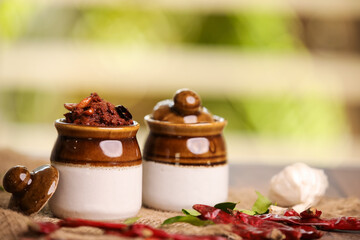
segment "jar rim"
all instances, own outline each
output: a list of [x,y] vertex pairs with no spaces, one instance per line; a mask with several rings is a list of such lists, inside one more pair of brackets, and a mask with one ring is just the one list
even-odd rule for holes
[[223,130],[227,123],[227,120],[219,116],[213,115],[214,122],[194,123],[173,123],[166,121],[162,121],[153,119],[151,114],[149,114],[144,117],[145,121],[152,132],[157,133],[173,135],[184,136],[209,136],[214,135],[221,134]]
[[57,130],[59,135],[71,136],[76,137],[100,138],[116,139],[117,138],[133,137],[135,136],[140,126],[140,125],[136,120],[132,125],[116,126],[90,126],[82,125],[71,123],[66,123],[64,117],[59,119],[55,120],[55,126]]

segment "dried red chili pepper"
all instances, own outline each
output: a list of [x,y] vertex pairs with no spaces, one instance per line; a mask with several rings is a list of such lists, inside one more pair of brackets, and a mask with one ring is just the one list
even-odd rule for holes
[[257,240],[266,239],[284,239],[285,237],[283,233],[277,229],[274,228],[270,229],[271,228],[265,229],[260,229],[257,227],[252,226],[248,224],[234,224],[232,230],[233,232],[245,239]]
[[60,227],[57,223],[47,222],[31,222],[29,225],[30,230],[31,230],[38,233],[49,234],[59,229]]
[[[232,231],[245,239],[282,239],[286,236],[286,239],[313,239],[322,237],[323,233],[312,226],[325,230],[360,230],[360,220],[353,217],[344,217],[325,220],[320,218],[321,212],[315,209],[308,210],[299,214],[291,211],[286,212],[287,216],[283,216],[272,214],[268,214],[253,216],[237,211],[233,211],[231,215],[217,208],[204,205],[196,204],[193,208],[201,213],[201,218],[211,220],[215,223],[233,224]],[[177,234],[170,234],[162,230],[153,228],[147,225],[139,224],[128,225],[120,223],[113,223],[94,221],[79,219],[64,219],[57,223],[45,222],[35,223],[31,225],[31,230],[48,235],[62,227],[75,227],[84,226],[97,227],[103,229],[108,234],[129,237],[141,237],[155,239],[166,239],[170,238],[176,240],[189,240],[193,239],[202,240],[222,240],[226,238],[215,236],[189,236]],[[282,224],[285,223],[290,225]]]
[[69,219],[65,219],[58,222],[58,225],[61,227],[76,227],[83,226],[96,227],[107,230],[123,230],[128,227],[128,225],[121,223],[114,223],[108,222],[94,221],[82,219],[71,219],[67,218]]
[[120,236],[125,237],[141,237],[155,239],[163,239],[186,240],[225,240],[226,238],[218,236],[190,236],[178,234],[170,234],[162,230],[154,228],[150,226],[143,224],[136,224],[128,225],[120,223],[113,223],[107,222],[93,221],[81,219],[64,219],[56,223],[46,222],[38,222],[31,224],[31,230],[36,232],[45,234],[49,234],[57,230],[62,227],[78,227],[83,226],[96,227],[105,230],[105,234]]
[[290,210],[285,211],[284,216],[296,216],[300,217],[300,214],[293,209],[288,209]]
[[[184,240],[225,240],[225,238],[224,237],[216,236],[196,236],[176,234],[170,234],[162,230],[150,227],[150,226],[143,224],[134,224],[129,226],[127,230],[121,234],[121,236],[130,237],[143,237],[149,239],[149,238],[154,239],[163,239]],[[107,234],[112,234],[119,235],[118,232],[114,232],[108,231]]]
[[322,237],[324,233],[321,231],[312,226],[291,226],[298,229],[301,233],[301,239],[315,239],[320,238]]
[[244,238],[251,239],[281,239],[280,234],[287,239],[314,238],[318,238],[322,236],[322,233],[316,229],[310,226],[301,227],[303,226],[291,227],[284,224],[265,220],[256,216],[252,216],[238,211],[233,211],[232,215],[225,212],[219,209],[212,207],[198,204],[193,206],[194,209],[201,213],[201,217],[206,219],[211,220],[215,223],[223,223],[225,224],[230,223],[234,224],[233,231],[237,234]]
[[[296,216],[285,216],[273,214],[264,214],[262,215],[258,215],[257,218],[270,221],[276,222],[285,223],[289,225],[302,225],[306,226],[310,225],[311,226],[313,224],[308,224],[308,220],[302,220],[300,217]],[[325,225],[325,223],[319,223],[315,225],[317,226],[320,225]]]
[[225,212],[220,209],[215,208],[210,206],[199,204],[197,204],[192,207],[196,210],[200,213],[201,213],[201,217],[205,219],[210,220],[217,224],[226,224],[233,223],[235,222],[235,218],[231,215]]
[[267,214],[256,216],[262,219],[266,220],[294,225],[311,226],[315,226],[320,229],[325,230],[341,230],[356,231],[360,231],[360,219],[352,217],[344,217],[328,219],[320,219],[321,211],[314,209],[306,210],[302,212],[297,216],[283,216],[272,214]]
[[326,225],[320,225],[319,228],[323,230],[339,230],[356,231],[360,231],[360,219],[358,219],[354,217],[339,217],[341,218],[336,218],[327,220],[323,220],[319,219],[317,220],[322,222],[321,223],[325,222],[328,224]]
[[[105,233],[109,235],[113,235],[123,237],[141,237],[146,238],[146,240],[166,239],[179,240],[226,240],[226,238],[225,237],[217,236],[198,236],[190,235],[172,234],[168,234],[159,236],[159,233],[155,234],[154,235],[151,231],[143,230],[142,229],[141,236],[137,235],[130,231],[130,232],[121,233],[116,231],[106,231]],[[157,229],[157,231],[163,231],[158,229]]]
[[299,214],[302,219],[315,218],[319,218],[321,215],[323,213],[315,208],[308,208],[308,209],[304,211]]
[[280,230],[286,237],[286,239],[298,239],[302,238],[305,239],[309,239],[320,238],[323,234],[322,232],[311,226],[291,226],[285,225],[280,222],[275,222],[269,221],[266,219],[261,218],[261,215],[252,216],[241,212],[235,211],[234,211],[233,215],[235,216],[237,220],[242,222],[247,223],[253,226],[256,226],[260,228],[267,228],[271,229],[271,228]]

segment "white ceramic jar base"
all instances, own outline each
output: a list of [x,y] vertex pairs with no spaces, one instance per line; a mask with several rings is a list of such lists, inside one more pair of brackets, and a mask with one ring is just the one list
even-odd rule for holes
[[55,193],[49,202],[50,208],[54,215],[61,218],[81,218],[93,220],[111,220],[124,219],[135,216],[141,208],[141,198],[142,186],[141,182],[142,176],[142,165],[126,167],[94,167],[52,163],[59,171],[60,177],[58,187]]
[[228,196],[228,164],[211,166],[190,166],[165,164],[152,161],[143,161],[144,174],[143,177],[143,201],[144,205],[152,208],[171,211],[180,211],[184,208],[187,209],[191,208],[195,204],[199,204],[214,205],[218,203],[226,201]]

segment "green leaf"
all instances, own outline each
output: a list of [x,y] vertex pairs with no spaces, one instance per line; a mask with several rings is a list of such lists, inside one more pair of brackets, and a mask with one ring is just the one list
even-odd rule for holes
[[4,191],[6,190],[2,187],[4,186],[0,186],[0,192],[3,191]]
[[263,214],[269,211],[268,210],[268,209],[272,203],[271,202],[268,198],[264,196],[260,193],[257,190],[256,193],[259,196],[252,207],[252,211],[256,212],[256,214]]
[[250,215],[254,215],[258,214],[254,211],[253,210],[240,209],[236,211],[239,211],[246,214]]
[[230,213],[229,209],[232,210],[234,209],[237,203],[229,202],[222,202],[224,203],[219,203],[214,206],[215,208],[220,209],[227,213],[231,214],[231,211]]
[[125,224],[130,225],[135,223],[140,217],[131,217],[133,218],[129,218],[124,221]]
[[166,219],[162,224],[163,225],[165,225],[174,223],[179,222],[183,222],[191,224],[197,226],[204,226],[212,224],[214,224],[212,221],[208,220],[202,220],[194,216],[190,215],[185,215],[187,216],[178,216]]
[[201,215],[202,214],[197,211],[193,209],[182,209],[182,212],[186,215],[194,216],[196,217]]

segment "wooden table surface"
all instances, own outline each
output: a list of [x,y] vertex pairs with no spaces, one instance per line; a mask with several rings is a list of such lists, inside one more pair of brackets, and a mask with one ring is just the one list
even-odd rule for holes
[[[269,188],[269,184],[271,177],[283,169],[283,166],[248,165],[236,164],[232,164],[230,167],[230,187],[249,188],[253,188],[263,193],[267,193]],[[360,198],[360,167],[349,167],[347,168],[324,169],[329,181],[329,186],[326,192],[326,196],[331,197],[339,197],[343,198],[348,197],[355,197]],[[342,233],[334,232],[325,232],[325,233],[321,240],[331,240],[338,239],[351,240],[360,239],[360,232],[352,233],[340,232]]]

